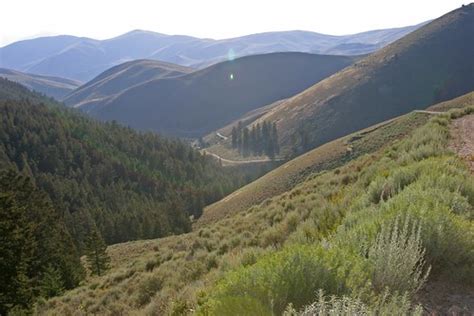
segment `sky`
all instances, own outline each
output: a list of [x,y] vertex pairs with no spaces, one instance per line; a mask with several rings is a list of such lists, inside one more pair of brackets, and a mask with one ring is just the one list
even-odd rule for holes
[[335,35],[351,34],[369,30],[413,25],[440,16],[469,2],[469,0],[349,0],[177,0],[42,0],[0,0],[1,15],[0,22],[0,46],[24,39],[46,36],[64,34],[101,39],[110,38],[137,29],[153,31],[168,34],[179,34],[218,39],[233,37],[262,32],[290,30],[304,30]]

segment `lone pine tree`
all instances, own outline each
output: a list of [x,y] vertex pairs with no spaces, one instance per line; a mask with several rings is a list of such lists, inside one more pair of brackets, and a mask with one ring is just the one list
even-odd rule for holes
[[105,243],[97,229],[92,229],[90,234],[86,241],[86,255],[88,266],[90,270],[92,275],[96,275],[101,276],[109,267],[110,257],[107,255],[106,250],[107,247]]

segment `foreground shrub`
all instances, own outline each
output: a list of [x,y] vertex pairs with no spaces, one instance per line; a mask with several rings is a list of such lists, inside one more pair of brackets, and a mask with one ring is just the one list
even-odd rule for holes
[[430,268],[424,271],[424,257],[425,251],[421,244],[420,235],[420,227],[415,221],[411,222],[409,217],[405,219],[403,226],[399,226],[399,218],[397,218],[393,224],[384,225],[376,238],[374,243],[368,250],[368,258],[373,266],[372,283],[374,289],[377,293],[381,293],[384,289],[388,288],[391,292],[406,293],[411,295],[418,291],[424,284],[428,276]]
[[[275,314],[281,314],[290,303],[299,308],[312,302],[318,290],[322,289],[331,294],[342,294],[359,292],[364,288],[365,280],[369,279],[369,269],[361,258],[353,257],[348,254],[338,250],[326,249],[316,246],[294,246],[264,257],[255,264],[251,266],[241,268],[231,273],[217,285],[208,304],[204,309],[212,315],[217,315],[224,311],[230,311],[237,302],[251,302],[256,301],[259,305]],[[229,315],[236,315],[240,313],[232,313]]]
[[333,296],[325,296],[323,291],[320,290],[316,301],[298,312],[290,305],[284,313],[283,316],[311,316],[315,315],[322,316],[350,316],[357,315],[361,316],[370,315],[384,315],[403,316],[407,315],[418,316],[422,316],[422,309],[420,306],[412,307],[406,295],[401,296],[397,295],[390,295],[386,291],[375,303],[370,306],[357,299],[345,296],[341,297]]
[[317,301],[306,307],[302,311],[298,313],[290,306],[284,314],[286,316],[311,316],[315,315],[324,316],[342,316],[365,315],[369,315],[370,313],[369,307],[359,300],[344,296],[340,298],[333,296],[327,297],[324,295],[324,291],[320,290],[318,293]]

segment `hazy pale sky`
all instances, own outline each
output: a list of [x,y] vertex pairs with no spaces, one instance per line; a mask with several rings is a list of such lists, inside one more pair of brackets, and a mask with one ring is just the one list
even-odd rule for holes
[[468,4],[470,0],[298,0],[133,0],[1,0],[0,37],[0,47],[21,39],[52,35],[65,34],[102,39],[110,38],[135,29],[141,29],[170,34],[180,34],[220,39],[262,32],[288,30],[306,30],[335,35],[350,34],[375,29],[412,25],[435,18],[464,4]]

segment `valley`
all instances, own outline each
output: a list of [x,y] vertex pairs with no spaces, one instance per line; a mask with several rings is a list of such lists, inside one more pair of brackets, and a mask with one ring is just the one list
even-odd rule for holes
[[[148,315],[248,316],[445,315],[474,315],[474,35],[474,3],[446,9],[446,4],[386,3],[335,6],[327,3],[282,2],[263,7],[260,3],[218,4],[204,0],[196,4],[117,2],[105,11],[102,3],[85,3],[73,8],[56,7],[64,19],[52,13],[50,0],[30,8],[49,23],[45,26],[27,14],[22,25],[8,18],[13,41],[0,48],[0,310],[0,315]],[[56,29],[49,34],[63,34],[90,5],[80,32],[24,39],[21,30]],[[136,29],[113,38],[106,34],[158,22],[164,27],[174,24],[176,33],[193,35],[172,35]],[[342,35],[328,35],[311,31],[281,31],[287,22],[330,30]],[[270,32],[246,33],[258,16],[258,25],[273,25]],[[376,28],[372,25],[409,25],[409,14],[419,22],[407,27]],[[296,17],[310,13],[315,24],[301,24]],[[206,26],[221,38],[200,37]],[[342,29],[359,30],[362,25],[371,25],[371,31],[348,33]]]

